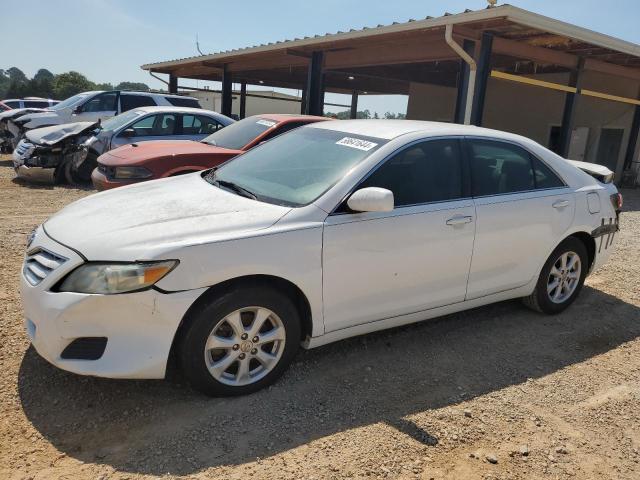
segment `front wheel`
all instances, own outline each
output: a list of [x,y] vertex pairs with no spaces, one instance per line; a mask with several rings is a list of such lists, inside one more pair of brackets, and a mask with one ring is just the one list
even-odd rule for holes
[[192,314],[186,331],[181,339],[179,347],[179,360],[184,374],[194,387],[207,395],[216,396],[231,396],[251,393],[267,386],[280,377],[292,360],[299,346],[300,338],[300,318],[294,303],[285,295],[273,289],[255,286],[237,289],[205,302]]
[[584,283],[588,269],[588,255],[584,244],[576,238],[570,237],[562,242],[552,253],[543,267],[534,291],[531,295],[523,299],[525,305],[540,312],[548,314],[554,314],[562,312],[577,298]]

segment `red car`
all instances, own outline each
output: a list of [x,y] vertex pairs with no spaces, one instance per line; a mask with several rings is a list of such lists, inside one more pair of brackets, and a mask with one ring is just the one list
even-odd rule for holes
[[92,173],[93,184],[99,190],[103,190],[147,180],[156,179],[208,169],[216,166],[267,140],[300,126],[330,119],[322,117],[300,115],[264,114],[246,118],[221,129],[199,142],[193,141],[151,141],[123,146],[105,153],[98,158],[98,166]]

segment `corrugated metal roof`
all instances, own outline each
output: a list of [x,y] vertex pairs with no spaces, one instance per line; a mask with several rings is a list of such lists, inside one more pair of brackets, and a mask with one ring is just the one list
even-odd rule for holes
[[542,30],[553,34],[562,35],[595,45],[640,57],[640,46],[636,44],[622,40],[506,4],[499,6],[486,8],[481,10],[473,10],[467,9],[463,12],[452,14],[446,11],[441,17],[434,17],[428,16],[420,20],[410,19],[405,22],[394,22],[388,25],[378,25],[374,27],[363,27],[359,29],[351,29],[347,32],[340,31],[332,33],[283,40],[235,49],[221,51],[209,54],[194,56],[142,65],[142,69],[151,70],[155,68],[177,66],[198,61],[214,61],[245,54],[275,51],[280,49],[301,47],[353,38],[357,38],[443,26],[447,24],[459,24],[492,19],[503,18],[519,24]]

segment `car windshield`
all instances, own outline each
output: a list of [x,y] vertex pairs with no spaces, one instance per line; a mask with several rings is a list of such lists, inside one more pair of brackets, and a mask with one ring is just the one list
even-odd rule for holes
[[101,123],[101,128],[104,130],[114,131],[122,127],[144,114],[144,111],[138,110],[132,110],[111,118]]
[[271,140],[226,163],[217,169],[209,172],[204,178],[210,183],[265,202],[296,207],[306,205],[314,201],[334,185],[355,166],[385,143],[384,139],[363,136],[311,127],[302,127]]
[[55,110],[53,111],[64,109],[71,106],[75,105],[81,101],[89,95],[89,93],[79,93],[53,106],[49,107],[49,110]]
[[224,148],[236,150],[240,150],[264,132],[277,124],[277,122],[269,119],[257,117],[250,117],[234,123],[216,132],[202,140],[205,143]]

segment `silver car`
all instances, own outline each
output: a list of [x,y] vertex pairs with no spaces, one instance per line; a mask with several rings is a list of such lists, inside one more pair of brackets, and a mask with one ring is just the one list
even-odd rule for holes
[[97,166],[97,157],[110,150],[126,144],[131,144],[149,140],[200,140],[214,132],[234,122],[231,118],[209,110],[185,107],[149,106],[131,110],[100,123],[82,122],[41,128],[28,131],[17,147],[13,154],[14,166],[18,177],[36,180],[75,183],[89,182],[92,170]]

